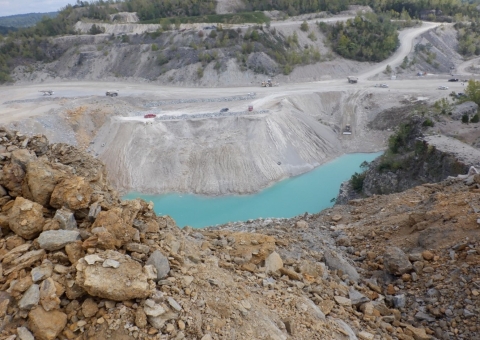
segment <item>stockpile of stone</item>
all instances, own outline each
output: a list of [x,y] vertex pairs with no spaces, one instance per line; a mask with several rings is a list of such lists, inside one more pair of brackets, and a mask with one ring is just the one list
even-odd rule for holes
[[[401,322],[411,325],[421,330],[422,334],[406,332],[400,339],[418,338],[453,339],[476,339],[480,331],[479,323],[480,315],[480,210],[479,202],[480,194],[480,176],[475,168],[471,168],[467,175],[448,179],[444,182],[417,187],[400,194],[351,201],[349,206],[343,209],[344,223],[335,225],[337,245],[347,245],[351,258],[355,260],[367,281],[378,288],[378,293],[384,294],[387,305],[398,309],[401,313]],[[396,323],[397,328],[402,323]]]
[[373,302],[377,297],[369,287],[359,282],[355,269],[342,272],[334,268],[336,263],[343,265],[347,262],[336,252],[325,256],[332,271],[325,265],[321,256],[305,260],[278,254],[275,250],[282,242],[271,236],[260,233],[178,229],[171,218],[155,216],[152,204],[139,200],[121,201],[117,193],[108,186],[104,166],[86,153],[64,144],[49,144],[44,136],[29,137],[0,128],[0,262],[0,329],[2,339],[230,339],[239,337],[243,339],[337,339],[358,337],[362,339],[390,339],[395,330],[385,331],[361,319],[378,309],[388,309],[382,301]]
[[[457,220],[475,232],[478,227],[476,205],[468,204],[477,193],[477,182],[469,178],[470,189],[453,183],[441,187],[422,187],[404,197],[372,198],[322,212],[292,219],[265,219],[201,230],[189,228],[179,229],[169,216],[155,216],[152,204],[141,200],[121,201],[115,191],[107,184],[104,166],[86,153],[64,144],[49,144],[44,136],[29,137],[0,128],[0,288],[0,339],[11,339],[325,339],[473,339],[478,329],[478,242],[471,238],[460,243],[427,251],[406,251],[409,245],[398,240],[388,248],[384,244],[404,228],[422,231],[441,220]],[[455,207],[441,214],[435,209],[445,208],[450,200],[455,202]],[[402,208],[404,204],[416,205],[419,201],[424,204],[411,209]],[[432,238],[422,237],[423,246]]]

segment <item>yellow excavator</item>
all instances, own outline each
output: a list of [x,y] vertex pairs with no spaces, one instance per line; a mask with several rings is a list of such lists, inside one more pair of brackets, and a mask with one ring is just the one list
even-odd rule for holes
[[279,86],[279,83],[275,83],[270,79],[266,80],[268,81],[264,81],[261,83],[261,87],[266,87]]

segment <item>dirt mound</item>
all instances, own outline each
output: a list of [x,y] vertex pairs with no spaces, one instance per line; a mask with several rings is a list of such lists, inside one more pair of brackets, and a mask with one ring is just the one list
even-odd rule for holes
[[319,123],[306,112],[302,112],[293,107],[288,101],[282,101],[281,107],[273,107],[269,113],[209,119],[182,119],[167,121],[155,120],[150,122],[113,118],[102,127],[90,149],[106,164],[116,187],[123,190],[155,193],[178,192],[190,192],[214,195],[232,193],[248,193],[255,192],[279,180],[308,171],[340,154],[340,144],[332,128]]

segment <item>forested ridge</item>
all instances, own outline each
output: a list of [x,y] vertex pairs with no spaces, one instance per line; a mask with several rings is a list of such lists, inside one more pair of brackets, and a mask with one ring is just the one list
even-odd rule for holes
[[[244,0],[246,13],[231,14],[229,20],[239,23],[246,18],[253,18],[257,24],[269,20],[263,15],[251,15],[252,11],[275,10],[282,12],[287,16],[324,11],[328,13],[335,13],[347,9],[349,5],[370,5],[379,15],[364,15],[344,23],[338,23],[332,27],[322,26],[336,52],[345,57],[365,61],[379,61],[387,57],[398,46],[398,38],[395,27],[388,18],[402,19],[406,22],[421,17],[425,19],[457,22],[460,42],[459,52],[465,55],[480,54],[480,35],[477,21],[480,17],[476,2],[463,2],[459,0],[386,0],[379,1],[367,0]],[[198,22],[204,18],[211,22],[227,18],[215,14],[216,0],[145,0],[101,1],[77,1],[77,5],[67,5],[54,17],[45,17],[33,27],[26,28],[0,36],[0,83],[10,80],[10,71],[17,65],[34,61],[48,61],[58,57],[54,54],[46,54],[45,49],[51,42],[49,37],[76,33],[73,28],[75,23],[80,20],[99,22],[110,21],[110,15],[125,11],[137,13],[142,21],[164,23],[169,27],[185,22]],[[258,41],[254,32],[253,36],[244,37],[242,45],[246,45],[243,51],[259,51],[259,44],[265,44],[265,52],[282,67],[284,73],[289,73],[294,65],[315,62],[321,59],[318,52],[309,48],[302,52],[298,52],[298,44],[292,43],[294,36],[290,37],[289,46],[281,46],[277,39],[261,33]],[[466,25],[461,22],[473,20],[473,25]],[[246,54],[238,60],[244,62]],[[276,54],[274,48],[281,48]],[[101,33],[97,29],[92,34]]]
[[0,17],[0,26],[16,28],[28,27],[33,26],[40,21],[45,17],[52,18],[56,16],[59,12],[49,12],[47,13],[33,13],[13,15]]

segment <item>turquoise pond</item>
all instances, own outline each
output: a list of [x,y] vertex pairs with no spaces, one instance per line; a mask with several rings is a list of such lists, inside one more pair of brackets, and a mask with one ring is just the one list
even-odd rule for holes
[[154,210],[159,215],[170,215],[176,222],[179,227],[189,226],[199,228],[237,221],[244,221],[250,219],[274,217],[279,218],[289,218],[306,212],[311,213],[316,213],[334,204],[330,201],[338,195],[340,184],[351,177],[355,172],[360,172],[360,164],[364,161],[370,162],[383,153],[364,153],[346,154],[307,173],[284,180],[255,194],[249,195],[240,195],[218,196],[213,197],[189,194],[182,194],[150,195],[135,193],[130,193],[122,198],[127,199],[133,199],[139,197],[154,203]]

